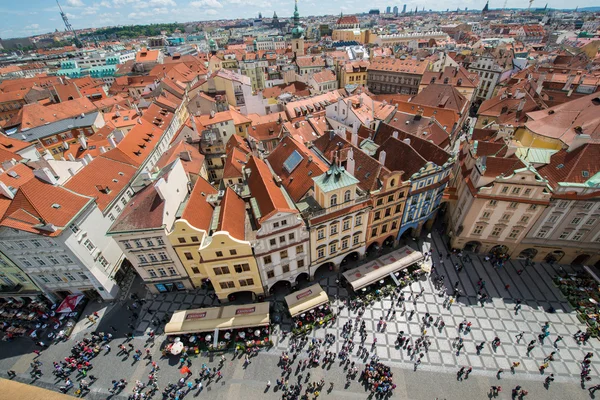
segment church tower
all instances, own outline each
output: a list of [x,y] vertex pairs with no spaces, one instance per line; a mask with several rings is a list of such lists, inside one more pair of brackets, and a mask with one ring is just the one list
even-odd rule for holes
[[297,4],[297,0],[295,0],[295,9],[292,20],[293,27],[292,30],[292,36],[291,43],[293,52],[295,57],[304,55],[304,30],[300,24],[300,18]]

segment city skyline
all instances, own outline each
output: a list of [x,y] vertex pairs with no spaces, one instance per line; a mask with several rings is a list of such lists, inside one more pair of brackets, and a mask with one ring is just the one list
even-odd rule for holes
[[[280,18],[290,18],[294,4],[291,0],[275,4],[262,0],[106,0],[99,1],[85,0],[62,0],[61,6],[75,29],[96,28],[108,26],[146,24],[157,23],[202,21],[253,18],[260,13],[269,18],[275,11]],[[54,1],[46,0],[33,0],[0,7],[0,11],[7,19],[0,29],[0,38],[9,38],[30,36],[53,32],[56,29],[63,31],[64,25],[60,16],[58,7]],[[355,0],[343,2],[329,2],[315,14],[317,3],[313,0],[299,2],[301,16],[316,15],[335,15],[341,12],[351,14],[367,12],[369,8],[377,8],[384,12],[388,6],[392,7],[407,4],[407,10],[412,10],[416,7],[441,11],[438,3],[431,4],[416,0],[395,3],[382,0],[373,1],[369,7]],[[480,9],[486,4],[484,0],[445,2],[444,7],[452,10],[457,8]],[[569,3],[569,7],[592,7],[592,3],[583,0]],[[522,8],[524,3],[514,0],[508,0],[507,8]],[[555,0],[549,0],[548,7],[554,8],[564,8],[565,3]],[[504,2],[490,2],[490,9],[501,8]],[[533,8],[542,7],[547,3],[539,1],[533,3]]]

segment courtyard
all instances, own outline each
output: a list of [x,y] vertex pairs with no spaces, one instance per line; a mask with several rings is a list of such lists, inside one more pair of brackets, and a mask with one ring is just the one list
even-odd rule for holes
[[[585,345],[577,344],[572,335],[584,327],[569,304],[551,280],[562,267],[565,273],[573,272],[572,267],[537,263],[527,267],[523,261],[509,260],[502,269],[496,269],[481,255],[470,254],[461,272],[456,272],[455,265],[464,262],[453,255],[447,258],[448,250],[441,237],[433,231],[428,237],[408,242],[412,247],[431,252],[436,275],[444,276],[444,290],[450,294],[457,283],[463,295],[449,308],[444,306],[444,300],[431,279],[422,280],[402,289],[407,298],[405,313],[387,297],[368,308],[364,315],[368,336],[366,342],[367,347],[377,338],[375,351],[381,362],[392,366],[397,387],[394,397],[416,399],[446,398],[451,399],[480,399],[487,395],[490,385],[502,385],[504,390],[498,398],[510,398],[510,389],[518,384],[529,390],[531,398],[572,399],[591,397],[587,390],[582,390],[579,381],[580,363],[587,352],[597,352],[599,341],[593,338]],[[34,384],[55,389],[62,383],[51,374],[53,360],[61,360],[69,354],[73,341],[94,330],[111,332],[111,325],[117,328],[110,353],[94,358],[92,373],[98,378],[85,398],[97,399],[110,397],[108,391],[112,379],[126,378],[130,383],[126,390],[112,398],[125,398],[131,391],[131,381],[146,380],[150,370],[149,360],[134,361],[131,357],[117,356],[118,347],[127,332],[134,332],[136,336],[132,342],[135,348],[144,350],[148,331],[155,328],[158,335],[151,351],[160,368],[158,382],[160,388],[180,378],[177,358],[160,358],[159,346],[163,324],[155,325],[177,310],[207,306],[216,306],[218,302],[202,290],[153,296],[149,295],[134,282],[131,291],[147,298],[145,304],[138,309],[126,310],[133,302],[127,295],[113,305],[89,304],[87,314],[98,310],[102,318],[92,326],[85,318],[79,322],[69,342],[55,344],[44,350],[39,358],[44,374]],[[282,351],[288,351],[290,336],[283,337],[276,331],[273,348],[258,354],[246,369],[242,364],[244,359],[228,354],[222,369],[223,379],[206,386],[199,396],[210,398],[280,398],[282,393],[273,391],[274,382],[281,374],[277,362]],[[30,364],[34,356],[31,352],[35,347],[31,340],[21,338],[10,343],[0,342],[0,369],[4,378],[6,370],[15,370],[19,382],[31,383]],[[342,326],[357,316],[345,305],[346,289],[336,284],[339,274],[327,272],[316,278],[329,295],[335,310],[339,310],[339,317],[333,324],[310,333],[311,337],[324,338],[326,334],[340,335]],[[404,350],[395,346],[397,334],[402,331],[414,340],[421,335],[420,321],[425,314],[444,319],[445,327],[440,330],[432,326],[426,330],[432,344],[415,373],[414,362]],[[333,382],[335,389],[329,394],[323,393],[323,397],[336,398],[348,397],[365,398],[368,394],[358,381],[344,389],[344,369],[337,361],[329,369],[315,368],[310,380],[325,379],[326,383]],[[471,333],[459,335],[465,343],[459,355],[451,344],[459,334],[456,326],[465,320],[472,323]],[[216,365],[219,356],[201,354],[192,360],[191,371],[196,372],[201,364]],[[546,321],[550,323],[548,338],[526,355],[528,342],[536,339]],[[482,306],[478,301],[478,284],[480,280],[486,281],[485,290],[490,299]],[[474,368],[469,379],[461,382],[456,380],[456,373],[461,366]],[[586,387],[599,384],[596,354],[591,363],[591,380]],[[545,358],[555,350],[554,359],[542,375],[539,370]],[[283,307],[281,292],[274,295],[274,311]],[[557,380],[547,389],[542,385],[544,380],[552,372]],[[342,349],[343,340],[336,340],[329,350],[337,353]],[[377,324],[382,316],[387,322],[386,330],[377,330]],[[356,348],[351,359],[361,365],[368,359],[356,357]],[[423,290],[423,295],[413,304],[411,294]],[[502,344],[494,350],[490,344],[496,336]],[[523,306],[517,315],[514,310],[518,298]],[[564,338],[554,349],[553,343],[558,334]],[[521,363],[512,375],[509,367],[515,362]],[[285,318],[281,329],[289,331],[289,322]],[[396,311],[395,317],[385,318],[394,306]],[[479,356],[475,347],[485,341]],[[522,332],[524,336],[517,344],[515,336]],[[271,381],[273,386],[266,392],[266,381]],[[501,368],[505,371],[499,380],[496,375]],[[304,351],[299,359],[307,357]],[[295,383],[293,375],[289,382]]]

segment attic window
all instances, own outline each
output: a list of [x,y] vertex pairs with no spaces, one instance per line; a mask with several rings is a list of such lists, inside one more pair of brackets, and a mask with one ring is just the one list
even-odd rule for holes
[[595,105],[600,105],[600,97],[596,97],[592,99],[592,103]]
[[16,179],[20,178],[20,175],[14,171],[9,171],[7,174],[11,177]]
[[60,204],[56,203],[53,203],[51,207],[56,209],[60,209],[61,208]]
[[583,170],[582,173],[582,177],[586,177],[585,178],[589,177],[589,171],[585,170]]
[[119,172],[118,173],[120,176],[124,176],[124,173],[123,172]]
[[557,165],[556,169],[560,169],[564,167],[564,164],[560,163],[562,164]]

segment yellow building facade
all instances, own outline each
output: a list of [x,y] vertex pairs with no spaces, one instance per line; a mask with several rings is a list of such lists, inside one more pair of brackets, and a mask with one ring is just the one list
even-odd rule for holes
[[220,301],[225,302],[233,300],[236,292],[252,292],[254,296],[264,296],[263,286],[251,245],[249,241],[238,240],[225,231],[215,232],[202,246],[199,251],[203,267]]

